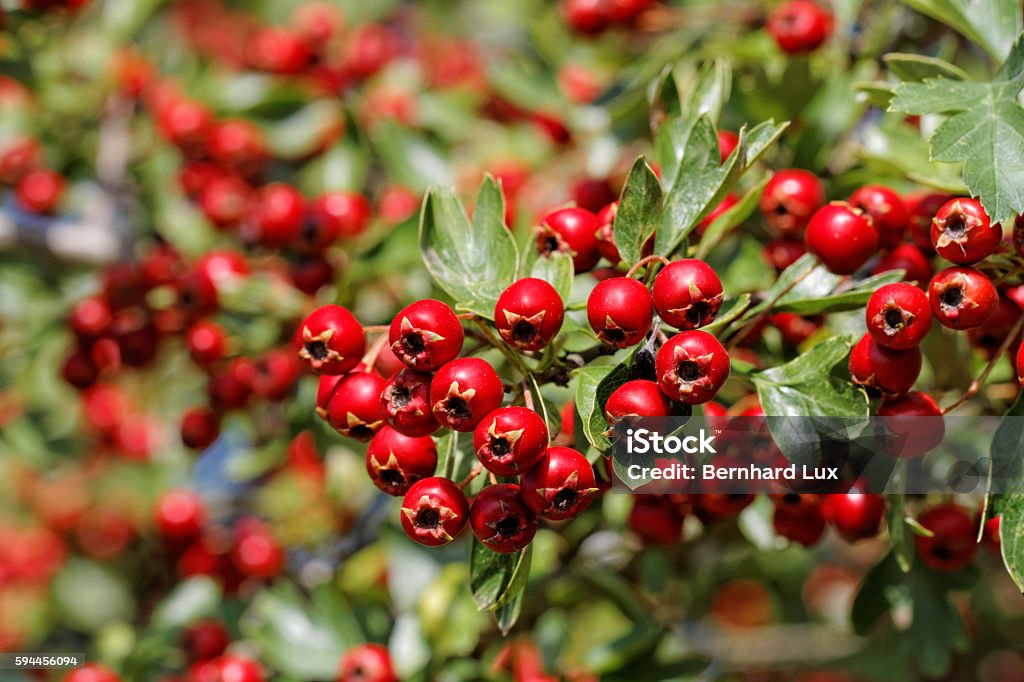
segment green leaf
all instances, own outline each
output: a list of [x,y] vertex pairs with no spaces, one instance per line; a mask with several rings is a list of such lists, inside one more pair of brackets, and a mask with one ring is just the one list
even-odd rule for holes
[[336,100],[326,99],[319,99],[310,103],[288,117],[274,123],[267,131],[267,146],[273,157],[289,160],[303,158],[312,154],[332,132],[344,126],[344,113],[340,104]]
[[[578,369],[573,373],[577,378],[575,408],[581,419],[583,435],[588,443],[600,453],[606,453],[611,445],[604,433],[608,428],[603,407],[614,390],[630,379],[632,361],[637,351],[633,350],[624,361],[617,365],[589,366]],[[578,442],[578,448],[584,444]]]
[[689,93],[683,113],[684,119],[695,120],[702,115],[707,115],[711,121],[717,124],[724,106],[729,98],[732,82],[732,76],[730,64],[723,60],[717,60],[704,66],[698,75],[696,82],[692,87],[683,89]]
[[494,306],[500,293],[515,280],[519,265],[518,251],[513,237],[503,223],[504,206],[502,193],[494,179],[489,176],[484,179],[478,196],[474,220],[471,224],[454,194],[449,188],[431,188],[425,197],[421,215],[419,238],[421,252],[425,265],[439,286],[455,299],[459,307],[472,311],[488,319],[492,319]]
[[163,628],[175,628],[187,625],[202,617],[215,613],[221,598],[221,586],[211,578],[204,576],[189,579],[179,584],[163,599],[154,612],[151,621],[153,626]]
[[1000,486],[1004,493],[996,496],[992,503],[1001,516],[1000,533],[1002,558],[1008,572],[1020,590],[1024,593],[1024,473],[1021,469],[1021,463],[1024,459],[1024,431],[1020,427],[1021,418],[1024,418],[1024,395],[1020,395],[1011,407],[996,432],[991,449],[993,464],[993,477],[1003,482]]
[[568,301],[571,295],[574,281],[574,269],[572,257],[568,254],[560,251],[554,251],[543,255],[535,254],[529,257],[534,259],[529,269],[529,277],[541,279],[552,285],[564,302]]
[[945,24],[981,47],[996,60],[1001,60],[1006,57],[1018,36],[1023,29],[1019,0],[903,0],[908,6]]
[[613,226],[614,241],[622,259],[630,267],[641,259],[643,246],[656,229],[660,213],[662,200],[662,191],[660,181],[643,156],[636,159],[623,188]]
[[851,622],[855,633],[862,636],[866,635],[878,620],[889,611],[890,605],[886,595],[887,590],[890,585],[901,580],[902,571],[897,564],[894,554],[889,553],[865,575],[851,609]]
[[124,576],[106,566],[80,558],[73,558],[68,560],[53,581],[53,598],[65,624],[74,629],[86,632],[96,632],[106,625],[120,621],[131,621],[136,611],[136,605]]
[[484,611],[494,611],[512,602],[524,589],[528,578],[532,559],[532,544],[523,550],[506,554],[494,552],[486,547],[474,537],[470,553],[470,585],[473,596],[479,610]]
[[938,58],[915,54],[889,53],[882,58],[890,70],[903,81],[912,82],[920,82],[927,78],[941,77],[956,80],[969,80],[968,74],[957,66]]
[[848,289],[843,287],[845,278],[831,273],[823,266],[819,265],[804,279],[796,285],[775,304],[774,309],[780,312],[790,312],[807,316],[833,313],[863,308],[874,291],[886,284],[902,281],[905,272],[901,270],[887,271],[860,281]]
[[423,191],[433,185],[451,186],[455,183],[455,175],[448,160],[437,147],[417,132],[385,120],[377,128],[373,137],[373,141],[388,175],[395,183],[403,185],[417,192]]
[[907,532],[907,527],[904,521],[906,517],[905,494],[901,493],[887,497],[887,508],[886,521],[890,540],[893,550],[893,554],[901,570],[906,573],[911,569],[916,555],[916,551],[913,539]]
[[758,206],[760,197],[765,186],[770,178],[766,177],[756,185],[750,188],[738,202],[716,218],[707,228],[702,235],[695,257],[699,259],[704,259],[729,231],[741,224],[750,217]]
[[472,434],[460,437],[459,432],[451,431],[435,438],[438,455],[438,462],[437,471],[442,472],[445,477],[456,481],[462,481],[468,477],[477,460],[472,447]]

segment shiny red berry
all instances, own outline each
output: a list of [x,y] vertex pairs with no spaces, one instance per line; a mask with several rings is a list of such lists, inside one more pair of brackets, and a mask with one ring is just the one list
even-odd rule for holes
[[311,56],[307,44],[298,33],[291,29],[271,26],[258,29],[252,33],[246,46],[246,51],[249,62],[257,69],[276,74],[296,74],[306,66]]
[[523,407],[499,407],[481,420],[474,431],[473,444],[479,461],[491,472],[500,476],[517,476],[530,468],[540,457],[548,446],[548,429],[542,417],[536,411]]
[[608,24],[607,0],[561,0],[559,4],[561,14],[567,24],[576,32],[587,35],[595,35],[602,32]]
[[260,666],[255,660],[237,654],[226,654],[213,661],[217,676],[209,680],[203,678],[201,682],[264,682],[265,678]]
[[1002,240],[1002,228],[997,224],[991,224],[989,217],[979,201],[966,198],[957,198],[943,205],[936,214],[932,222],[931,231],[931,240],[939,255],[949,261],[957,264],[966,265],[980,261],[995,252]]
[[539,253],[546,254],[557,251],[569,254],[573,259],[575,273],[587,272],[596,265],[600,258],[597,233],[600,226],[596,215],[585,209],[577,207],[571,207],[554,211],[545,216],[536,230],[536,247]]
[[920,344],[930,329],[932,316],[927,295],[915,286],[905,283],[893,283],[881,287],[872,294],[866,306],[866,321],[868,330],[876,342],[885,347],[900,350],[906,350]]
[[421,371],[433,371],[457,357],[463,345],[464,334],[460,321],[450,307],[440,301],[425,299],[411,304],[397,314],[390,325],[389,340],[392,352],[410,368]]
[[695,259],[686,259],[670,263],[659,272],[655,279],[652,290],[654,307],[662,321],[681,330],[690,330],[705,326],[713,322],[721,306],[724,294],[722,284],[714,269],[705,262]]
[[812,215],[825,204],[825,193],[821,181],[814,173],[801,169],[784,169],[774,173],[762,192],[759,202],[760,211],[766,223],[784,236],[800,238]]
[[1016,357],[1016,369],[1019,382],[1024,387],[1024,344],[1021,344]]
[[206,617],[188,626],[182,634],[181,646],[190,662],[205,661],[221,655],[230,643],[230,636],[227,630],[220,621]]
[[773,526],[776,533],[780,536],[809,548],[819,542],[823,535],[826,527],[825,517],[819,504],[801,504],[791,507],[784,504],[776,504],[773,514]]
[[353,371],[342,377],[335,388],[327,406],[327,421],[339,434],[364,442],[369,441],[384,424],[381,409],[381,396],[387,382],[384,378],[374,372]]
[[667,545],[679,542],[685,518],[677,506],[667,497],[646,494],[633,496],[633,504],[627,522],[629,529],[634,533],[639,536],[645,545]]
[[249,209],[253,193],[251,186],[244,180],[236,175],[230,174],[223,174],[209,180],[200,188],[197,201],[200,209],[208,220],[217,228],[223,230],[237,226]]
[[50,213],[56,208],[65,190],[66,183],[63,177],[57,172],[45,169],[37,169],[29,172],[19,181],[15,188],[15,197],[22,208],[33,213]]
[[932,280],[929,287],[929,298],[933,314],[940,323],[952,329],[965,330],[978,327],[986,323],[997,310],[999,299],[998,292],[988,276],[977,270],[967,267],[952,267],[939,272]]
[[885,510],[885,498],[881,495],[852,491],[847,493],[826,495],[823,499],[822,506],[826,518],[833,526],[841,537],[848,542],[853,542],[874,537],[878,535]]
[[878,410],[878,414],[891,439],[886,445],[886,450],[896,457],[911,458],[921,457],[941,445],[945,435],[945,426],[941,410],[933,398],[921,391],[910,391],[906,395],[885,400]]
[[66,674],[63,678],[63,682],[121,682],[122,678],[109,668],[103,665],[95,663],[88,663],[79,668],[74,670]]
[[333,239],[329,240],[317,232],[307,230],[305,223],[305,199],[296,187],[283,182],[275,182],[261,187],[252,204],[250,219],[251,224],[246,228],[252,232],[245,235],[249,239],[267,247],[277,248],[294,245],[306,246],[314,241],[317,247],[329,245]]
[[272,578],[279,574],[284,566],[285,558],[283,549],[266,524],[255,518],[244,518],[236,522],[234,544],[231,550],[231,559],[236,568],[244,575],[267,579]]
[[613,391],[606,402],[604,414],[609,425],[613,426],[622,419],[628,417],[657,417],[668,416],[672,414],[672,405],[667,396],[661,390],[656,382],[642,379],[635,379],[625,383]]
[[977,526],[972,516],[964,508],[952,503],[946,503],[928,509],[918,517],[918,523],[933,533],[932,537],[920,535],[914,537],[919,557],[924,565],[936,571],[949,572],[960,570],[970,563],[977,549]]
[[915,244],[905,243],[882,255],[871,271],[875,275],[894,270],[905,270],[904,281],[913,283],[920,288],[926,288],[934,273],[932,266],[929,260]]
[[186,333],[186,346],[190,356],[197,365],[204,366],[214,363],[224,358],[226,352],[227,336],[225,330],[218,324],[209,320],[201,320],[191,326]]
[[577,451],[567,447],[554,446],[547,449],[540,459],[521,479],[521,494],[525,503],[533,512],[551,520],[563,520],[575,517],[591,504],[597,491],[594,469],[586,458]]
[[844,275],[851,274],[860,268],[876,253],[878,246],[878,235],[868,215],[842,202],[833,202],[816,211],[808,223],[805,235],[805,241],[809,251],[815,255],[832,273]]
[[779,274],[792,265],[808,251],[804,240],[783,238],[770,241],[764,246],[762,252],[768,263],[772,265]]
[[112,318],[112,311],[104,298],[100,296],[92,296],[83,299],[76,303],[69,314],[69,323],[74,334],[80,339],[86,340],[95,338],[107,332],[110,326]]
[[290,396],[295,385],[301,374],[301,365],[292,353],[282,348],[276,348],[268,351],[254,362],[251,386],[255,395],[270,401],[280,401]]
[[878,390],[884,395],[891,397],[901,396],[909,392],[920,373],[922,363],[922,353],[916,346],[906,350],[895,350],[879,345],[870,334],[865,334],[850,352],[849,369],[854,382],[859,386]]
[[739,137],[737,133],[729,130],[717,130],[717,139],[720,155],[720,160],[723,164],[728,157],[732,154],[739,142]]
[[391,658],[387,648],[378,644],[362,644],[349,649],[342,658],[335,682],[398,682],[398,678],[393,669]]
[[154,519],[157,530],[163,538],[177,542],[190,542],[200,537],[207,519],[206,507],[202,498],[195,492],[185,489],[171,489],[164,493],[157,502],[154,512]]
[[561,328],[564,316],[564,304],[556,290],[546,281],[535,278],[523,278],[506,288],[496,302],[494,313],[496,327],[503,340],[510,345],[523,351],[537,351],[547,346]]
[[532,541],[537,529],[536,515],[524,502],[520,494],[520,486],[513,484],[494,484],[486,487],[475,497],[470,510],[470,524],[472,531],[479,541],[493,551],[501,553],[511,553],[524,548]]
[[766,27],[768,32],[782,51],[788,54],[802,54],[814,51],[830,37],[833,29],[833,16],[828,10],[812,0],[787,0],[774,8],[768,17]]
[[366,349],[366,336],[358,320],[345,308],[335,305],[327,305],[318,309],[308,316],[300,326],[297,335],[299,347],[298,355],[314,373],[336,375],[346,373],[358,364]]
[[220,416],[209,408],[200,406],[192,408],[185,412],[182,418],[180,427],[182,442],[186,447],[197,450],[203,450],[210,446],[220,435]]
[[614,232],[613,227],[618,208],[618,201],[613,201],[601,209],[597,216],[599,228],[596,234],[598,242],[598,250],[601,256],[607,260],[611,264],[616,265],[622,260],[617,247],[614,242]]
[[249,178],[259,173],[268,158],[263,131],[254,123],[246,119],[230,119],[214,125],[206,141],[208,156],[219,164]]
[[646,286],[637,280],[625,277],[614,277],[602,281],[591,291],[587,303],[587,315],[591,328],[596,332],[599,339],[618,348],[624,348],[641,342],[649,331],[653,320],[653,303],[651,295]]
[[913,242],[924,254],[931,255],[935,253],[931,238],[931,228],[934,217],[942,206],[954,199],[952,195],[919,191],[908,194],[903,198],[908,210],[909,233]]
[[404,367],[388,381],[380,395],[380,407],[383,417],[392,428],[406,436],[417,437],[429,435],[439,429],[441,425],[434,416],[431,408],[430,395],[431,375]]
[[404,497],[401,510],[401,521],[403,529],[410,538],[421,544],[429,546],[437,546],[449,543],[462,531],[469,519],[469,506],[465,494],[454,482],[445,478],[437,477],[429,477],[414,483]]
[[504,388],[501,380],[488,362],[478,358],[464,358],[451,361],[439,369],[432,379],[430,390],[431,410],[435,418],[443,425],[457,431],[468,432],[473,430],[487,414],[501,406]]
[[901,242],[909,224],[909,214],[901,197],[890,188],[877,185],[866,185],[856,190],[850,197],[848,201],[852,206],[859,209],[871,217],[872,223],[878,234],[879,240],[879,248],[887,250],[894,248]]
[[408,437],[385,425],[371,440],[366,453],[366,467],[372,481],[381,491],[394,496],[404,495],[416,481],[434,475],[437,463],[437,450],[433,440],[430,436],[418,437]]
[[719,341],[709,333],[696,330],[680,332],[668,340],[658,351],[655,360],[655,369],[659,387],[670,399],[690,405],[705,403],[713,399],[729,376],[731,365],[728,353]]
[[308,217],[314,224],[325,223],[316,227],[320,234],[331,234],[346,238],[356,237],[368,227],[372,214],[372,206],[367,198],[355,192],[333,191],[320,195],[310,204]]

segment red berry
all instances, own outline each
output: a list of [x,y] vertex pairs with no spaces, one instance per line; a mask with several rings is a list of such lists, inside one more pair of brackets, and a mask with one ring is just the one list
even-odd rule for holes
[[596,213],[616,199],[617,195],[606,179],[586,178],[575,183],[571,189],[572,201],[581,208]]
[[180,428],[182,441],[187,448],[198,450],[203,450],[210,446],[220,435],[220,416],[211,409],[201,406],[191,408],[183,415]]
[[[990,359],[998,354],[1004,342],[1014,328],[1022,313],[1021,307],[1015,302],[1006,297],[1000,297],[996,310],[991,317],[983,326],[974,328],[968,331],[968,337],[972,346],[979,349]],[[1011,342],[1010,349],[1012,353],[1015,348],[1014,344],[1020,339],[1015,339]]]
[[995,252],[1002,240],[1002,228],[997,224],[993,225],[983,207],[976,199],[958,198],[943,205],[936,214],[931,227],[931,240],[938,254],[950,262],[962,265],[972,264],[985,258]]
[[272,401],[282,401],[290,395],[301,373],[301,365],[291,352],[281,348],[276,348],[268,351],[254,363],[251,385],[253,392],[259,397]]
[[199,207],[207,219],[216,227],[220,229],[226,229],[236,226],[242,219],[248,210],[253,192],[249,184],[240,177],[230,174],[226,174],[211,179],[203,185],[199,192],[198,199]]
[[896,283],[883,286],[874,292],[867,303],[866,312],[866,321],[868,330],[876,342],[883,346],[897,350],[907,350],[920,344],[930,329],[932,316],[927,295],[918,288],[906,283]]
[[763,251],[764,257],[774,268],[779,274],[792,265],[808,251],[803,240],[789,239],[777,239],[765,244]]
[[879,345],[870,334],[865,334],[850,352],[849,369],[854,383],[867,388],[876,389],[884,395],[891,397],[901,396],[910,391],[920,372],[922,364],[922,353],[916,346],[906,350],[895,350]]
[[15,195],[22,208],[33,213],[50,213],[55,209],[65,189],[65,179],[57,172],[45,169],[37,169],[29,172],[21,178],[15,189]]
[[659,350],[655,359],[655,369],[659,387],[670,399],[690,405],[705,403],[713,399],[729,376],[731,364],[728,353],[718,340],[709,333],[697,330],[680,332],[671,338]]
[[99,378],[100,370],[89,351],[79,348],[65,358],[61,368],[61,375],[65,382],[77,389],[82,390],[93,386]]
[[355,192],[333,191],[322,194],[313,201],[309,208],[308,218],[316,227],[317,233],[323,235],[334,235],[347,238],[356,237],[364,231],[369,224],[373,208],[367,198]]
[[437,450],[433,440],[430,436],[418,437],[408,437],[385,425],[371,440],[366,453],[366,467],[372,481],[381,491],[394,496],[404,495],[415,481],[434,475],[437,463]]
[[805,237],[807,247],[832,273],[844,275],[851,274],[864,265],[876,252],[878,245],[878,234],[872,224],[869,216],[843,202],[834,202],[823,207],[814,213],[807,226]]
[[337,384],[327,406],[327,421],[339,434],[364,442],[369,441],[384,424],[381,409],[381,396],[387,383],[385,379],[375,372],[353,371],[344,376]]
[[[244,236],[267,247],[278,248],[300,243],[306,246],[308,231],[305,224],[305,199],[296,187],[285,183],[277,182],[263,186],[253,201],[249,228],[253,232]],[[323,246],[329,244],[334,238],[330,238]],[[319,238],[319,233],[311,232]]]
[[69,318],[69,322],[72,330],[79,339],[93,339],[107,332],[110,326],[112,314],[109,305],[101,296],[93,296],[82,299],[72,308]]
[[737,194],[731,192],[709,212],[698,224],[696,228],[696,232],[698,236],[703,236],[704,233],[719,217],[723,215],[737,204],[740,198]]
[[245,406],[251,396],[252,391],[253,365],[249,358],[240,357],[230,362],[226,368],[212,375],[208,383],[208,393],[211,406],[216,409],[221,410],[238,409]]
[[723,288],[720,280],[714,269],[705,262],[695,259],[685,259],[671,263],[661,270],[656,277],[652,290],[654,307],[662,321],[681,330],[690,330],[705,326],[713,322],[719,311],[723,298]]
[[510,345],[525,351],[537,351],[547,346],[561,328],[564,316],[564,304],[556,290],[546,281],[535,278],[523,278],[506,288],[496,302],[494,313],[495,324],[503,340]]
[[801,504],[791,507],[784,504],[776,504],[773,515],[773,526],[777,534],[806,547],[810,547],[816,544],[824,534],[826,524],[824,515],[819,504]]
[[904,281],[914,283],[923,290],[934,274],[932,266],[928,259],[915,244],[906,243],[898,246],[880,258],[872,270],[872,274],[878,274],[894,270],[905,270]]
[[387,648],[378,644],[363,644],[349,649],[343,657],[339,668],[339,672],[335,682],[398,682],[398,678],[393,669],[391,659]]
[[291,264],[288,273],[292,283],[296,288],[308,295],[313,296],[321,289],[334,281],[336,274],[335,266],[318,254],[299,254]]
[[397,431],[409,437],[426,436],[436,431],[441,425],[434,417],[430,405],[430,386],[433,377],[429,374],[405,368],[398,372],[387,382],[380,396],[381,412],[388,424]]
[[904,196],[904,202],[908,209],[910,234],[912,241],[923,253],[930,255],[935,253],[931,238],[931,228],[934,217],[940,208],[955,197],[947,194],[920,192],[915,192]]
[[655,417],[668,416],[672,414],[672,404],[661,390],[656,382],[642,379],[636,379],[625,383],[613,391],[606,402],[604,414],[609,425],[613,426],[622,419],[628,417]]
[[636,495],[633,499],[633,504],[627,522],[628,528],[641,538],[645,545],[667,545],[677,543],[680,539],[685,518],[676,505],[669,498],[653,495]]
[[520,486],[513,484],[494,484],[486,487],[476,496],[470,510],[470,523],[472,531],[479,541],[494,552],[509,553],[522,549],[532,541],[537,529],[537,520],[533,511],[527,507],[520,495]]
[[847,493],[825,495],[822,502],[822,507],[826,517],[843,539],[851,543],[863,539],[871,538],[878,535],[885,510],[885,498],[881,495],[852,491]]
[[421,544],[428,546],[437,546],[449,543],[460,533],[468,521],[469,507],[465,494],[453,481],[439,477],[423,478],[414,484],[404,497],[401,512],[401,521],[403,529],[410,538]]
[[618,348],[624,348],[641,342],[650,329],[653,318],[653,302],[650,294],[645,285],[638,281],[627,277],[615,277],[601,281],[591,292],[587,302],[587,314],[590,325],[600,340]]
[[464,358],[454,360],[442,366],[432,379],[430,389],[431,411],[441,424],[457,431],[472,432],[486,415],[501,406],[504,388],[501,380],[488,362],[478,358]]
[[946,503],[928,509],[917,518],[920,525],[932,532],[933,537],[915,536],[915,541],[919,556],[923,564],[933,570],[945,572],[957,571],[968,565],[972,559],[977,548],[977,529],[974,519],[966,510],[953,503]]
[[551,520],[565,520],[577,516],[591,504],[597,491],[595,473],[589,461],[577,451],[567,447],[554,446],[548,448],[535,465],[522,476],[520,492],[526,505],[535,513]]
[[1018,350],[1016,358],[1016,367],[1018,379],[1022,386],[1024,386],[1024,344],[1022,344]]
[[272,578],[281,572],[285,559],[283,549],[266,524],[256,518],[245,518],[236,523],[234,544],[231,551],[232,562],[244,575],[267,579]]
[[602,32],[608,26],[608,15],[607,0],[560,0],[560,11],[565,21],[574,31],[587,35],[595,35]]
[[186,628],[182,634],[182,648],[190,662],[205,661],[221,655],[230,643],[229,633],[222,623],[213,618],[202,619]]
[[491,472],[500,476],[517,476],[532,467],[548,446],[548,429],[542,417],[530,408],[512,406],[498,408],[481,420],[474,431],[473,444],[479,461]]
[[720,155],[720,160],[723,164],[739,143],[739,136],[734,132],[727,130],[717,130],[717,139]]
[[226,654],[214,660],[217,676],[209,680],[204,679],[200,682],[264,682],[265,678],[258,663],[251,659],[236,654]]
[[998,291],[986,275],[972,268],[966,267],[951,267],[940,272],[933,278],[929,287],[929,298],[933,314],[940,323],[952,329],[963,330],[971,329],[985,324],[995,313],[999,302]]
[[825,193],[821,182],[817,176],[808,171],[800,169],[786,169],[775,172],[764,188],[759,201],[760,212],[768,225],[785,236],[800,238],[812,215],[825,204]]
[[298,34],[287,28],[275,27],[264,27],[255,31],[250,37],[246,46],[248,60],[257,69],[276,74],[297,74],[306,66],[311,56],[307,44]]
[[569,254],[573,259],[575,273],[586,272],[593,268],[601,257],[598,247],[597,233],[600,226],[596,215],[582,208],[571,207],[554,211],[545,216],[536,230],[536,247],[539,253],[546,254],[557,251]]
[[909,213],[900,196],[890,188],[877,185],[866,185],[856,190],[848,200],[852,206],[861,210],[871,217],[872,223],[878,234],[879,240],[879,247],[886,250],[894,248],[900,244],[909,224]]
[[1020,215],[1015,219],[1012,238],[1015,250],[1019,256],[1024,256],[1024,215]]
[[226,332],[221,326],[211,320],[201,320],[189,328],[186,334],[186,344],[190,356],[197,365],[204,366],[214,363],[224,358],[226,351]]
[[366,349],[366,336],[358,320],[345,308],[335,305],[327,305],[316,310],[305,319],[298,330],[297,339],[300,345],[298,355],[314,373],[336,375],[343,374],[354,368],[359,362]]
[[615,266],[622,260],[617,247],[614,242],[614,231],[613,227],[618,208],[618,202],[615,201],[603,207],[597,215],[599,227],[596,235],[598,242],[598,250],[601,256]]
[[885,448],[895,456],[906,458],[916,458],[926,454],[940,445],[945,437],[945,425],[940,408],[930,396],[920,391],[912,391],[901,397],[885,400],[877,411],[892,439]]
[[828,39],[833,30],[833,17],[829,11],[811,0],[787,0],[772,10],[768,18],[766,26],[768,32],[782,51],[788,54],[801,54],[814,51]]
[[189,154],[194,154],[203,146],[213,124],[213,117],[209,110],[202,104],[191,100],[179,99],[160,109],[157,115],[157,125],[166,138]]
[[188,542],[199,538],[206,522],[206,507],[201,497],[195,492],[185,489],[171,489],[164,493],[157,502],[154,514],[157,529],[164,538],[177,542]]
[[82,667],[70,672],[63,677],[63,682],[121,682],[121,677],[108,667],[95,663],[88,663]]
[[246,177],[250,177],[260,171],[266,160],[267,153],[262,130],[248,119],[231,119],[215,125],[206,140],[207,154],[220,165],[238,172]]
[[194,270],[214,284],[216,288],[232,283],[239,279],[249,275],[249,266],[244,255],[233,250],[223,249],[208,252],[194,262]]
[[457,357],[463,345],[464,333],[459,319],[449,306],[436,300],[426,299],[411,304],[397,314],[390,325],[389,342],[393,353],[410,368],[421,371],[433,371]]
[[982,543],[987,549],[997,556],[1001,554],[1001,516],[996,516],[985,521],[983,528]]

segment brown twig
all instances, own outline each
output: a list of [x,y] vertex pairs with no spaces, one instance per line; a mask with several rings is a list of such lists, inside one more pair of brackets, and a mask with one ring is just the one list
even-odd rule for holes
[[478,463],[473,468],[467,477],[461,482],[459,484],[460,489],[464,489],[478,476],[482,473],[483,469],[482,464]]
[[626,274],[626,278],[632,278],[635,273],[641,268],[654,261],[660,262],[663,266],[667,266],[671,262],[663,256],[657,255],[652,255],[643,258],[633,265]]
[[955,402],[942,410],[942,414],[945,415],[959,407],[976,395],[988,377],[1003,354],[1007,352],[1015,339],[1019,336],[1024,325],[1024,314],[1018,320],[997,351],[992,357],[980,375],[971,384],[961,397]]
[[362,358],[361,363],[368,368],[373,367],[388,340],[388,334],[383,334],[377,338]]

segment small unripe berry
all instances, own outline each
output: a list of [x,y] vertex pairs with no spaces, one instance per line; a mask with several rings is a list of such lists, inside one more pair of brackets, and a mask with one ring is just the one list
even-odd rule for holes
[[533,511],[550,520],[564,520],[574,517],[586,509],[593,500],[597,490],[593,467],[582,454],[570,448],[556,446],[548,448],[538,462],[523,476],[520,491],[526,505]]
[[440,301],[425,299],[409,305],[396,315],[389,328],[389,341],[393,353],[410,368],[421,371],[432,371],[457,357],[463,346],[464,334],[460,321],[450,307]]
[[894,283],[882,287],[872,294],[866,306],[866,319],[868,330],[876,342],[886,347],[898,350],[906,350],[920,344],[930,329],[932,316],[927,295],[918,288],[906,283]]
[[532,541],[537,529],[537,520],[535,514],[526,506],[520,495],[520,486],[512,484],[497,484],[488,486],[477,495],[470,510],[470,525],[475,536],[488,548],[498,553],[510,553],[522,549]]
[[523,278],[512,284],[501,295],[495,304],[494,316],[496,327],[503,340],[510,345],[524,351],[535,351],[547,346],[561,328],[564,316],[564,304],[557,292],[548,282],[535,278]]
[[589,295],[587,305],[587,315],[591,326],[601,340],[618,348],[623,348],[640,343],[650,329],[653,318],[653,302],[650,293],[641,282],[625,277],[614,277],[600,282]]
[[422,478],[411,487],[403,500],[401,511],[401,522],[404,530],[410,538],[421,544],[429,546],[438,546],[451,542],[465,526],[469,518],[469,506],[464,493],[453,481],[439,477]]
[[662,321],[681,330],[689,330],[705,326],[713,322],[721,306],[723,298],[723,286],[716,272],[705,262],[695,259],[683,259],[669,264],[659,272],[655,279],[652,290],[654,307]]
[[532,467],[548,446],[548,430],[543,418],[533,410],[523,407],[500,407],[489,414],[475,427],[473,441],[477,457],[487,470],[499,476],[517,476]]
[[671,399],[690,405],[705,403],[713,399],[729,376],[731,365],[728,352],[714,336],[702,330],[679,332],[659,349],[655,359],[655,369],[659,387]]

